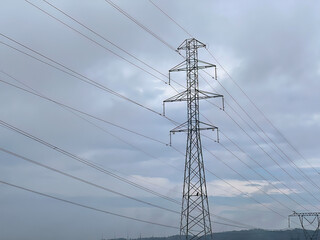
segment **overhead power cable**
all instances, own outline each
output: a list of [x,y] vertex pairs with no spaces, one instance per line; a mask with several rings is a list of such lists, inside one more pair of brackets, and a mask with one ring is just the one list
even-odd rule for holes
[[[299,195],[292,189],[286,184],[277,177],[264,167],[250,155],[245,153],[243,149],[231,139],[227,136],[220,130],[220,133],[234,145],[244,154],[253,161],[262,169],[275,179],[278,182],[282,184],[285,188],[289,189],[289,190],[300,198],[301,196]],[[289,198],[297,204],[303,208],[306,209],[306,208],[299,203],[288,195],[279,189],[277,188],[279,191],[280,192]],[[239,159],[239,157],[229,149],[221,143],[221,144],[223,147],[224,148],[234,156],[242,162],[246,163],[245,162]],[[261,175],[255,170],[259,176]],[[303,198],[302,199],[303,201],[307,201]],[[266,180],[264,177],[262,178]],[[252,168],[251,166],[250,168]]]
[[170,212],[178,214],[180,214],[178,211],[172,210],[165,207],[142,200],[119,192],[109,188],[93,183],[84,179],[64,172],[57,169],[31,159],[13,152],[8,150],[1,147],[0,146],[0,151],[4,152],[15,157],[33,164],[49,170],[58,173],[62,175],[73,179],[91,186],[101,189],[105,191],[110,192],[116,195],[127,198],[146,205],[164,210]]
[[[261,174],[256,170],[244,161],[229,149],[221,142],[218,143],[224,148],[222,149],[224,149],[231,154],[237,159],[254,172],[260,177],[264,180],[268,182],[268,183],[280,193],[287,197],[288,199],[292,201],[299,206],[307,211],[309,210],[306,208],[291,197],[278,187],[273,183],[267,179]],[[299,196],[301,195],[299,195],[292,190],[292,192]],[[278,182],[281,183],[282,183],[282,181]],[[286,189],[291,189],[289,188],[285,185],[288,188]],[[312,206],[316,207],[315,205]]]
[[41,144],[58,152],[73,159],[86,165],[101,172],[119,180],[128,184],[135,187],[162,198],[171,202],[180,204],[180,202],[174,199],[154,191],[150,189],[140,185],[134,182],[120,176],[112,172],[93,163],[85,159],[75,155],[67,151],[41,139],[22,130],[1,120],[0,121],[0,125],[8,129],[18,133]]
[[[228,185],[240,192],[243,195],[251,199],[255,202],[276,214],[284,218],[288,218],[287,217],[271,208],[267,205],[259,201],[249,194],[236,187],[235,186],[224,179],[218,176],[210,170],[207,168],[205,168],[205,170]],[[210,154],[229,168],[242,178],[247,179],[245,177],[232,167],[230,165],[223,161],[218,157],[210,151],[204,147],[204,149],[210,153]],[[176,150],[183,155],[185,155],[179,151],[175,148],[174,149]],[[245,180],[245,181],[250,183],[252,181],[248,180]],[[281,203],[279,203],[282,207],[284,204],[280,202]],[[260,191],[262,190],[260,188],[256,188]],[[263,190],[261,191],[265,193],[265,191]],[[274,199],[273,198],[272,195],[270,198]],[[271,194],[267,194],[265,195],[269,195]],[[288,208],[287,206],[284,208]],[[278,200],[275,201],[279,202]],[[288,210],[292,211],[291,209]]]
[[179,205],[181,204],[181,202],[154,191],[138,184],[134,182],[124,178],[116,174],[111,172],[88,161],[75,155],[64,150],[45,141],[36,137],[17,128],[1,120],[0,119],[0,124],[4,127],[14,131],[25,136],[46,146],[69,157],[101,172],[111,176],[121,181],[129,184],[140,189],[145,191],[162,198],[166,200],[170,201]]
[[220,67],[227,75],[230,79],[240,90],[246,97],[255,108],[263,117],[276,131],[294,151],[295,152],[303,159],[304,159],[307,164],[318,174],[320,175],[320,173],[304,156],[298,151],[296,147],[292,145],[292,144],[283,134],[272,122],[265,114],[254,102],[241,87],[233,78],[229,73],[222,65],[218,60],[211,52],[210,50],[207,50],[208,52],[211,56],[217,63]]
[[[301,185],[297,179],[296,179],[284,168],[265,150],[263,148],[257,141],[253,139],[247,131],[226,111],[224,111],[229,118],[251,139],[263,152],[265,154],[284,172],[295,182],[304,190],[310,194],[316,201],[320,201],[315,197],[315,195],[308,190],[302,185]],[[256,131],[256,130],[252,128],[250,124],[242,118],[242,117],[226,100],[225,102],[226,106],[232,110],[242,121],[248,125],[251,130],[256,133],[258,137],[262,138],[265,143],[269,145],[270,144],[264,140]],[[317,209],[317,207],[301,196],[297,194],[293,189],[292,192],[305,202],[306,202],[313,206]],[[271,175],[275,178],[277,178],[276,177],[264,168],[255,160],[251,157],[249,158],[252,160],[256,163]],[[214,87],[203,77],[202,77],[209,86],[215,91]],[[228,140],[234,144],[235,144],[225,133],[224,135]],[[308,177],[304,177],[304,176],[300,174],[303,177],[308,181],[311,179]],[[311,180],[312,185],[318,186],[312,181]],[[211,123],[212,123],[209,119],[202,115],[204,117]],[[213,77],[208,72],[207,74],[211,77]],[[297,171],[295,168],[290,165],[295,171]],[[282,181],[278,180],[284,185],[287,185],[282,182]],[[227,93],[236,101],[230,94],[229,92]],[[287,186],[285,186],[289,189],[292,189]],[[280,154],[279,156],[284,160]],[[227,91],[221,84],[220,85]],[[216,142],[215,140],[211,139],[212,140]],[[242,152],[244,152],[245,153],[243,149]],[[235,155],[234,153],[231,154]],[[295,164],[294,165],[297,167]]]
[[[76,113],[79,113],[90,117],[103,122],[107,123],[111,125],[127,131],[129,132],[153,141],[162,144],[166,146],[170,146],[168,144],[161,141],[157,139],[149,137],[145,135],[140,133],[120,126],[112,123],[103,119],[97,117],[74,108],[60,102],[58,102],[47,97],[21,81],[9,74],[1,70],[0,71],[0,72],[19,83],[33,91],[31,91],[7,82],[0,79],[0,82],[16,88],[23,91],[54,103],[55,104],[59,106],[68,111],[77,117],[95,127],[96,128],[121,141],[133,148],[137,150],[154,159],[159,160],[157,157],[141,148],[118,136],[114,134],[102,127],[89,120],[78,114]],[[166,164],[175,169],[179,171],[181,170],[178,168],[166,162],[165,161]],[[148,181],[144,180],[144,182],[149,183]],[[115,171],[114,168],[113,171]],[[159,186],[162,187],[164,186]]]
[[[294,169],[297,173],[307,180],[307,181],[320,190],[320,188],[307,174],[302,171],[278,145],[274,142],[258,124],[248,113],[238,102],[230,93],[221,83],[221,82],[216,79],[219,84],[233,100],[238,106],[246,115],[260,130],[272,143],[287,159],[287,160],[268,143],[250,124],[246,121],[244,119],[226,100],[225,103],[246,125],[260,138],[284,161],[288,162],[289,166]],[[238,125],[242,131],[246,131],[241,127],[240,126],[240,124],[225,111],[229,118]],[[315,198],[314,194],[313,194],[308,190],[301,185],[297,180],[293,180],[295,181],[314,198]],[[249,138],[254,141],[257,146],[266,153],[258,143],[250,137]],[[277,163],[276,163],[285,173],[290,175],[286,170]],[[214,89],[210,83],[204,78],[202,77],[212,89]],[[211,78],[215,78],[212,75],[207,72],[206,72]],[[288,177],[292,178],[290,179],[295,179],[292,175]],[[267,154],[270,159],[271,155]],[[248,132],[246,135],[249,136]],[[273,158],[271,159],[275,162]]]
[[[258,124],[247,112],[238,102],[225,88],[221,83],[221,82],[216,79],[219,84],[235,102],[239,107],[246,115],[260,130],[272,143],[282,154],[286,156],[287,160],[292,163],[295,167],[294,169],[301,175],[309,182],[313,185],[320,189],[320,187],[305,173],[298,167],[282,149],[274,142]],[[296,150],[274,125],[272,123],[265,115],[249,97],[243,90],[236,82],[226,70],[208,49],[206,49],[211,56],[218,64],[228,76],[241,91],[248,99],[254,106],[264,117],[277,131],[287,142],[288,144]],[[186,29],[171,17],[162,9],[151,0],[148,1],[159,10],[173,22],[180,28],[188,35],[191,37],[193,37]],[[256,132],[247,122],[243,120],[245,123],[249,125],[251,129],[269,145],[269,143]],[[274,148],[270,146],[283,160],[285,160],[278,152],[274,150]],[[310,163],[308,163],[319,175],[320,173],[320,172],[315,169]],[[302,157],[303,157],[297,150],[296,152]],[[205,71],[208,75],[212,77],[213,76]],[[234,109],[233,111],[239,115]],[[212,87],[208,82],[207,83]]]
[[[103,36],[85,25],[78,20],[68,14],[67,13],[46,0],[41,0],[64,15],[70,19],[86,29],[94,34],[103,40],[117,48],[125,53],[131,57],[142,63],[166,78],[169,79],[169,76],[164,74],[150,65],[146,63],[147,62],[141,60],[132,54],[120,47]],[[84,34],[81,33],[62,21],[57,18],[52,16],[52,15],[45,11],[40,7],[33,4],[31,4],[41,11],[71,29],[76,31],[76,32],[82,36],[85,36],[88,40],[92,39],[90,38]],[[170,81],[175,83],[180,86],[184,88],[187,88],[181,84],[173,79],[171,78],[170,77]],[[174,91],[178,93],[177,89],[170,84],[169,85]],[[215,106],[221,110],[222,110],[222,108],[213,103],[211,104]],[[157,78],[158,79],[162,81],[167,84],[167,82]],[[103,47],[100,43],[98,46]],[[96,43],[96,40],[92,42]]]
[[[296,183],[306,192],[308,192],[317,202],[319,201],[313,193],[312,193],[308,190],[296,179],[284,168],[264,149],[261,146],[258,142],[251,137],[248,133],[227,111],[225,111],[226,115],[245,133],[263,152],[265,154],[281,169]],[[314,206],[311,202],[299,195],[299,198],[304,199],[304,201],[309,203],[310,205]]]
[[[245,154],[266,172],[280,183],[290,190],[298,197],[304,202],[306,202],[312,206],[316,208],[318,208],[316,206],[306,199],[297,193],[286,184],[278,178],[264,167],[257,161],[248,154],[237,144],[233,141],[224,133],[220,130],[218,131],[229,141],[238,148],[241,152]],[[219,144],[226,150],[234,156],[250,169],[256,173],[258,175],[266,180],[259,172],[255,170],[249,165],[245,162],[240,159],[237,155],[225,146],[220,141]],[[281,190],[282,193],[292,200],[297,203],[297,202],[288,195]],[[202,135],[205,137],[215,142],[217,142],[217,141],[206,135]],[[239,124],[238,126],[239,128],[246,133],[248,137],[249,135]],[[261,148],[260,146],[255,140],[251,139],[257,146]],[[237,124],[235,120],[229,115],[227,114],[233,121]],[[212,123],[209,119],[204,116],[208,122],[209,121],[212,125]],[[271,185],[275,185],[273,184],[267,180]],[[299,205],[304,208],[302,205],[298,203],[298,205]],[[275,189],[279,190],[276,186]]]
[[[179,204],[181,203],[179,202],[175,202]],[[57,150],[56,148],[55,150]],[[24,134],[23,133],[23,135],[24,135]],[[175,148],[175,150],[176,150],[176,149]],[[180,153],[181,153],[181,152],[180,151]]]
[[[101,47],[110,53],[120,58],[130,64],[138,68],[148,74],[167,84],[167,82],[161,79],[152,73],[148,71],[136,64],[123,57],[110,49],[101,44],[95,40],[82,33],[76,29],[72,27],[56,17],[52,15],[46,11],[39,7],[33,3],[27,0],[25,0],[26,2],[39,10],[57,21],[74,31],[90,41]],[[106,39],[103,40],[107,41]],[[49,4],[48,1],[47,3]],[[56,9],[58,10],[57,7]]]
[[[140,59],[126,50],[108,39],[104,36],[100,34],[96,31],[91,28],[90,28],[83,23],[78,20],[74,17],[64,11],[48,1],[44,0],[41,0],[46,3],[64,15],[92,33],[110,44],[121,51],[125,53],[134,59],[148,67],[159,74],[165,77],[166,78],[168,78],[168,76],[164,74],[150,65],[144,61]],[[159,79],[162,81],[164,80]],[[165,83],[167,83],[166,80]]]
[[[60,9],[55,6],[47,1],[43,0],[45,2],[57,10],[62,13],[66,16],[77,22],[79,24],[92,32],[93,32],[97,35],[103,38],[102,36],[93,31],[89,28],[85,26],[85,25],[81,23],[77,20],[72,17],[64,12]],[[164,13],[166,12],[163,11],[150,1],[151,3]],[[172,18],[170,19],[174,21]],[[176,22],[175,22],[176,24],[178,23]],[[180,27],[182,26],[180,25],[179,25]]]
[[[288,160],[292,162],[297,168],[299,172],[303,172],[302,173],[306,179],[318,188],[320,187],[313,181],[299,168],[296,165],[274,142],[265,132],[249,115],[238,103],[229,92],[225,89],[221,83],[217,80],[221,87],[223,87],[225,90],[232,98],[237,104],[245,113],[259,128],[269,140],[271,140],[274,145],[284,154],[287,156]],[[190,36],[192,37],[192,35],[184,28],[179,24],[172,18],[159,7],[154,3],[150,0],[151,3],[157,8],[172,21],[183,30]],[[230,75],[217,60],[209,50],[207,48],[207,50],[214,59],[219,65],[227,74],[231,79],[235,82]],[[249,99],[255,106],[257,108],[256,104],[250,99]],[[307,190],[307,192],[309,192],[315,199],[315,196]],[[249,98],[242,89],[240,90]],[[264,115],[261,111],[260,109],[259,111]],[[258,133],[257,132],[258,136],[262,137],[258,134]],[[239,88],[241,87],[237,84]],[[265,141],[265,140],[263,137],[262,139]],[[298,183],[301,187],[302,185]],[[281,155],[278,156],[282,157]],[[268,145],[270,144],[268,143],[267,143]],[[209,75],[212,77],[210,74]]]
[[[282,149],[273,141],[257,123],[247,112],[237,101],[221,83],[217,80],[219,84],[228,94],[239,107],[246,115],[259,129],[272,143],[276,148],[280,150],[283,155],[287,158],[287,160],[272,147],[249,123],[243,119],[241,115],[229,104],[226,101],[226,105],[236,113],[238,117],[242,119],[242,120],[249,128],[269,146],[280,158],[288,163],[295,171],[309,182],[314,186],[320,190],[320,187],[306,174],[298,167]],[[294,166],[290,165],[293,164]]]
[[[179,211],[172,210],[146,201],[145,201],[119,192],[100,185],[93,183],[82,178],[77,177],[73,175],[69,174],[57,169],[36,161],[8,150],[1,147],[0,146],[0,151],[4,152],[15,157],[33,164],[49,170],[60,174],[86,184],[112,193],[141,203],[147,205],[161,209],[170,212],[181,215]],[[213,214],[212,215],[214,216],[225,221],[228,221],[234,224],[227,223],[223,223],[218,221],[215,221],[216,224],[218,224],[240,228],[256,228],[254,227],[249,225],[243,224],[233,220]]]
[[113,2],[114,1],[109,0],[105,0],[105,2],[106,2],[122,14],[128,18],[143,29],[160,41],[172,50],[175,51],[176,51],[176,49],[166,41],[164,40],[151,30],[129,14]]
[[[30,91],[26,89],[5,81],[0,79],[0,82],[26,92],[28,93],[49,101],[63,108],[73,114],[77,117],[104,132],[121,141],[135,149],[141,152],[142,152],[148,156],[157,160],[159,160],[158,158],[141,148],[114,134],[104,128],[103,128],[91,121],[85,118],[78,114],[76,113],[79,113],[90,117],[103,122],[119,128],[125,130],[129,132],[161,144],[166,146],[170,145],[160,140],[153,138],[150,137],[140,133],[118,125],[110,122],[106,120],[87,113],[62,103],[54,100],[45,96],[16,78],[1,70],[0,71],[2,73],[18,82],[26,87],[31,89],[33,91]],[[180,171],[181,170],[172,165],[168,163],[165,163],[175,169]]]
[[[274,159],[259,143],[243,128],[227,111],[225,111],[226,115],[243,131],[246,135],[247,136],[258,146],[261,151],[265,154],[288,176],[296,183],[306,192],[309,193],[318,203],[319,199],[316,196],[307,189],[291,174]],[[226,104],[227,106],[231,108],[232,108],[227,102]],[[312,205],[308,200],[304,200],[307,202]],[[302,198],[301,195],[300,198]]]
[[149,0],[150,3],[159,10],[167,17],[172,21],[181,29],[185,32],[188,36],[193,37],[186,29],[171,17],[161,8],[151,0]]
[[[42,140],[36,138],[34,139],[34,137],[20,130],[17,131],[20,133],[28,137],[48,146],[47,143]],[[63,151],[65,150],[62,150],[57,147],[50,144],[49,143],[49,147],[59,152]],[[14,129],[17,130],[16,128],[12,128],[12,126],[5,124],[4,126],[12,130]],[[171,200],[175,202],[175,203],[180,204],[180,202],[178,201],[174,201],[174,199]],[[3,126],[3,121],[0,121],[0,125],[1,123]],[[72,159],[73,158],[75,157],[71,155]],[[113,177],[116,174],[112,174]],[[78,159],[76,158],[76,160],[80,160]],[[101,171],[101,170],[102,169],[98,170]],[[66,153],[65,151],[64,154]],[[85,164],[87,165],[86,162]],[[67,156],[69,156],[68,154]],[[135,183],[134,185],[136,185]]]
[[[33,190],[32,189],[20,186],[4,181],[0,180],[0,183],[15,188],[29,192],[49,198],[57,200],[66,203],[84,208],[95,211],[104,213],[110,215],[127,219],[140,222],[159,226],[169,228],[176,229],[180,229],[177,227],[173,227],[175,226],[163,224],[137,218],[124,215],[104,210],[93,207],[68,200],[57,197],[37,191]],[[215,222],[215,223],[220,225],[231,226],[239,228],[244,228],[246,227],[242,226],[231,224],[224,223],[216,221]]]
[[[84,24],[78,20],[68,14],[67,13],[46,0],[41,0],[70,19],[89,31],[97,36],[106,42],[112,45],[126,54],[143,64],[151,69],[155,71],[159,74],[163,76],[167,79],[169,79],[168,75],[166,75],[161,72],[154,67],[130,53],[126,50],[122,48],[118,45],[108,39],[97,32],[88,27]],[[34,6],[50,17],[51,17],[61,23],[65,26],[79,34],[94,43],[97,44],[96,41],[95,41],[86,35],[76,30],[72,27],[61,20],[53,16],[46,11],[44,10],[40,7],[33,4],[32,5]],[[165,83],[166,84],[168,84],[168,82],[161,79],[149,72],[144,69],[141,68],[130,61],[120,56],[124,60],[133,64],[140,69],[143,70],[151,75],[157,79]],[[184,87],[183,85],[173,79],[170,79],[171,82],[173,82],[182,87]],[[178,92],[171,84],[170,85],[171,88]],[[107,47],[104,47],[100,44],[98,44],[99,47],[105,48]],[[113,51],[108,48],[106,49],[113,53],[115,52]],[[118,56],[118,54],[115,55]]]
[[[158,139],[148,136],[119,125],[106,120],[88,113],[78,109],[70,106],[47,97],[41,94],[31,91],[8,82],[1,79],[0,78],[0,82],[20,90],[28,93],[46,100],[66,108],[70,110],[74,111],[89,117],[102,122],[131,133],[142,137],[147,139],[167,146],[168,144]],[[5,72],[1,71],[0,72],[4,73]]]
[[240,192],[240,193],[245,195],[249,198],[253,200],[255,202],[269,210],[283,218],[287,219],[287,216],[284,215],[276,211],[267,205],[257,200],[251,196],[250,195],[250,194],[244,192],[238,188],[231,184],[229,182],[222,178],[217,175],[211,171],[207,169],[205,170],[210,173],[212,175],[216,177],[231,187],[235,189]]
[[[2,80],[0,80],[2,82],[15,87],[21,90],[27,91],[28,93],[33,94],[37,96],[41,97],[45,99],[47,99],[48,98],[43,95],[39,93],[35,94],[35,93],[22,88],[10,83],[6,82]],[[6,72],[0,71],[1,72],[8,76],[9,77],[20,83],[29,88],[30,88],[30,87],[19,80],[15,78],[7,73]],[[223,218],[214,214],[212,214],[215,217],[220,218],[224,219]],[[175,150],[181,154],[184,155],[182,152],[180,152],[172,146],[174,149]],[[53,101],[55,103],[59,105],[57,102]],[[256,227],[249,226],[249,227],[254,228]],[[31,88],[31,90],[35,91],[35,90]],[[139,149],[137,149],[141,151],[143,150]],[[111,134],[108,132],[107,132],[107,133]],[[105,129],[100,129],[103,130]],[[118,136],[113,136],[116,137]],[[231,221],[233,220],[228,220]],[[240,223],[235,223],[238,224]],[[62,106],[64,106],[63,104]],[[84,120],[86,120],[85,118]]]
[[[54,102],[60,105],[62,104],[60,103],[59,103],[50,99],[47,98],[38,94],[36,94],[32,92],[25,89],[22,89],[22,88],[12,84],[6,82],[2,80],[0,80],[0,81],[15,87],[28,92],[30,93],[46,99]],[[76,110],[72,108],[70,108],[73,110]],[[65,106],[64,104],[63,106]]]
[[[242,175],[239,171],[235,170],[234,168],[227,164],[221,159],[216,155],[214,154],[209,150],[205,147],[203,147],[207,152],[213,156],[227,167],[234,172],[239,176],[245,181],[251,184],[253,185],[251,186],[255,186],[253,182],[246,177]],[[290,209],[288,206],[281,202],[270,194],[266,192],[263,188],[264,187],[255,187],[257,190],[262,192],[270,198],[279,204],[283,207],[287,209],[292,212],[293,210],[294,209]]]
[[136,221],[145,223],[173,229],[178,229],[180,228],[170,225],[163,224],[137,218],[124,215],[104,210],[93,207],[68,200],[57,197],[44,193],[33,190],[32,189],[20,186],[1,180],[0,179],[0,183],[4,184],[8,186],[23,190],[29,192],[39,195],[49,198],[73,205],[103,213],[110,215],[119,217]]
[[[158,115],[162,116],[162,113],[159,112],[138,102],[119,93],[83,75],[68,67],[67,67],[60,63],[46,56],[15,40],[1,33],[0,32],[0,36],[1,36],[17,44],[22,47],[27,49],[32,52],[61,67],[58,67],[52,64],[42,60],[12,46],[8,44],[1,41],[0,42],[0,43],[9,47],[12,49],[24,54],[34,59],[54,68],[67,74],[75,78],[87,83],[107,92],[118,97],[130,102],[141,107]],[[62,67],[63,69],[59,68]]]

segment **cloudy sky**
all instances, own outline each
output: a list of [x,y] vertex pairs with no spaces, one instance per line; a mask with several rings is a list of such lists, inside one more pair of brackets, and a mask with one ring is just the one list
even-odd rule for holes
[[[319,143],[320,127],[319,93],[320,59],[319,1],[309,1],[169,1],[144,1],[116,0],[118,10],[109,1],[99,0],[64,1],[60,0],[2,0],[0,10],[0,135],[0,239],[95,239],[121,237],[167,236],[177,234],[180,230],[135,221],[77,206],[18,188],[17,186],[97,209],[147,221],[178,227],[183,175],[186,134],[175,134],[172,139],[173,148],[169,146],[169,131],[176,125],[162,116],[162,101],[185,89],[185,73],[174,73],[172,86],[166,84],[168,70],[184,60],[173,50],[191,35],[207,45],[207,49],[199,49],[199,57],[218,66],[218,81],[201,71],[200,89],[223,94],[225,98],[225,112],[220,109],[220,99],[201,101],[201,120],[218,126],[220,130],[220,143],[215,143],[215,132],[203,132],[202,140],[210,208],[214,232],[246,228],[287,229],[287,216],[294,211],[319,211],[320,205],[319,189],[320,157]],[[186,121],[186,103],[171,103],[166,105],[166,116],[179,123]],[[138,24],[126,17],[119,9],[133,17]],[[156,6],[160,8],[175,21],[170,20]],[[140,188],[152,189],[152,194]],[[131,198],[153,204],[148,205]]]

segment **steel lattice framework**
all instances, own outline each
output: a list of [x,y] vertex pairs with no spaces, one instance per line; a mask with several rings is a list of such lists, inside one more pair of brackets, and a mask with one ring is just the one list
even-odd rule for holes
[[206,45],[193,38],[187,39],[177,48],[178,51],[185,50],[186,60],[169,70],[169,77],[171,72],[186,71],[187,79],[187,89],[184,91],[164,101],[164,105],[166,102],[187,101],[187,111],[188,121],[182,124],[170,131],[170,135],[176,132],[187,132],[187,141],[185,162],[184,179],[182,205],[180,229],[180,235],[184,237],[188,240],[212,237],[212,232],[205,175],[200,133],[201,130],[217,130],[217,127],[199,121],[199,100],[209,98],[224,97],[221,95],[199,90],[198,70],[217,66],[203,61],[198,60],[198,48],[202,48]]
[[[289,227],[290,229],[290,218],[294,217],[298,217],[301,225],[303,229],[306,240],[313,240],[318,239],[318,236],[320,224],[320,212],[316,212],[302,213],[292,212],[294,213],[288,216],[288,221]],[[311,235],[310,232],[310,231],[306,229],[305,225],[305,221],[311,225],[316,222],[316,226]]]

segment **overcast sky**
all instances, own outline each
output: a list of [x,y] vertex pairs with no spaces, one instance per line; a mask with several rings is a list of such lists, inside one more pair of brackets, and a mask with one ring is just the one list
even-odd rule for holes
[[[169,141],[169,131],[176,126],[162,116],[162,101],[176,94],[175,90],[184,91],[177,83],[166,84],[168,70],[183,60],[170,46],[176,48],[190,36],[147,0],[140,1],[120,0],[114,2],[164,41],[168,46],[127,18],[104,0],[68,0],[29,0],[2,0],[0,10],[0,120],[126,179],[180,201],[182,192],[184,157],[186,134],[174,134],[172,144],[178,151],[166,145]],[[208,138],[216,139],[216,132],[203,132],[202,140],[210,208],[213,214],[255,227],[267,229],[287,229],[287,216],[294,211],[319,211],[320,205],[319,189],[320,155],[319,145],[320,127],[319,93],[320,85],[320,58],[319,1],[175,1],[163,0],[154,2],[193,36],[204,43],[216,59],[212,58],[206,49],[199,49],[199,59],[218,65],[218,82],[202,72],[200,80],[201,89],[223,94],[226,102],[225,112],[220,110],[221,100],[217,99],[201,102],[201,120],[219,126],[221,145]],[[121,237],[167,236],[177,234],[179,230],[124,219],[34,194],[0,183],[0,239],[49,239],[95,239]],[[179,214],[157,208],[105,191],[23,160],[0,150],[0,180],[77,203],[131,217],[177,227],[179,226]],[[0,130],[0,148],[20,155],[85,180],[147,202],[179,212],[180,206],[107,175],[1,125]],[[166,116],[179,123],[186,121],[186,103],[171,103],[166,105]],[[212,216],[214,232],[240,229],[218,223],[238,224]],[[61,106],[48,98],[130,130],[130,132]],[[185,73],[173,73],[172,78],[181,85],[185,85]],[[94,81],[117,93],[113,94],[79,79]],[[47,100],[7,84],[9,83],[36,93]],[[286,139],[282,136],[251,103],[257,106]],[[118,93],[140,104],[140,106],[117,96]],[[252,102],[244,95],[234,82],[241,86]],[[70,15],[74,20],[63,15],[58,9]],[[75,20],[89,28],[82,27]],[[241,148],[236,147],[229,139]]]

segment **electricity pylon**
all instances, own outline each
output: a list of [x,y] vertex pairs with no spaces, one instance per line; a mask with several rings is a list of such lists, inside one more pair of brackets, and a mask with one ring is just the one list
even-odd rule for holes
[[[314,240],[318,238],[319,229],[320,225],[320,212],[316,212],[302,213],[293,212],[293,214],[289,215],[288,218],[288,224],[290,229],[290,218],[293,217],[298,217],[304,233],[306,240]],[[310,225],[314,224],[315,222],[316,226],[315,229],[314,229],[312,234],[310,234],[310,230],[307,230],[305,225],[305,221]]]
[[177,49],[178,51],[185,50],[185,60],[170,70],[169,71],[169,81],[171,72],[186,71],[187,81],[187,86],[186,90],[164,101],[164,105],[166,102],[187,101],[187,112],[188,120],[170,131],[170,135],[176,132],[187,132],[187,141],[185,163],[183,191],[180,230],[180,235],[188,240],[212,237],[212,232],[205,175],[200,133],[201,130],[218,130],[215,126],[199,121],[199,100],[202,99],[224,97],[221,95],[199,90],[198,70],[212,67],[217,68],[212,64],[198,60],[198,48],[207,47],[202,43],[194,38],[186,39]]

